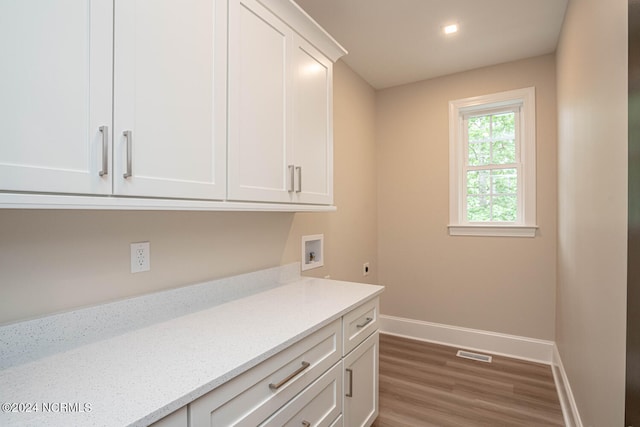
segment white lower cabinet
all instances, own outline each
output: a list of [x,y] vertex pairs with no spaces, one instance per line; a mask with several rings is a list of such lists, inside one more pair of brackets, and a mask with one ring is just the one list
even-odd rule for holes
[[343,350],[345,355],[349,353],[354,349],[375,331],[379,329],[379,299],[374,299],[362,305],[348,313],[343,318],[343,341],[344,339]]
[[343,427],[343,423],[344,423],[342,414],[333,422],[330,427]]
[[344,358],[344,406],[343,413],[345,426],[353,427],[370,426],[375,420],[378,414],[378,365],[379,333],[378,330]]
[[149,427],[188,427],[188,422],[187,405],[166,416],[153,424]]
[[338,319],[330,324],[200,398],[190,404],[190,427],[250,426],[254,427],[262,423],[334,365],[340,361],[342,353],[342,333],[341,320]]
[[341,362],[337,364],[295,398],[266,421],[259,426],[262,427],[298,427],[303,426],[330,427],[342,412],[342,375]]
[[[379,304],[377,298],[366,302],[329,324],[212,391],[190,403],[188,411],[188,427],[253,427],[257,426],[266,427],[294,426],[301,427],[343,427],[370,426],[378,415],[378,347],[377,312]],[[351,329],[363,331],[359,333],[352,332],[349,338],[342,336]],[[178,426],[187,426],[185,419],[180,419]],[[349,348],[345,349],[342,343],[348,343]],[[367,320],[373,316],[375,320]]]

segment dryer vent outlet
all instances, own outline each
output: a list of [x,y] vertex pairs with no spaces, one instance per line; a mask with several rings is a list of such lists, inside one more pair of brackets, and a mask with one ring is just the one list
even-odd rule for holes
[[491,363],[492,361],[492,356],[481,354],[466,351],[462,350],[459,350],[456,355],[459,357],[474,360],[483,362],[487,363]]

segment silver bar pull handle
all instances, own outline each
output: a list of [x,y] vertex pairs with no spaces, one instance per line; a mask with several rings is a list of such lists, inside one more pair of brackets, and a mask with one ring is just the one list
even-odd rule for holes
[[349,383],[348,381],[349,388],[349,392],[345,394],[347,398],[348,397],[353,397],[353,373],[352,369],[347,368],[346,371],[349,375]]
[[123,134],[126,140],[127,145],[126,152],[126,172],[122,175],[125,179],[132,176],[132,131],[128,130],[123,132]]
[[269,383],[269,388],[273,390],[277,390],[278,389],[291,380],[310,366],[310,362],[302,361],[302,366],[294,372],[279,382],[274,384],[275,383]]
[[302,426],[305,427],[311,427],[311,423],[305,420],[303,421],[302,422]]
[[102,134],[102,168],[99,172],[99,176],[103,176],[108,175],[108,142],[109,144],[108,137],[108,126],[99,126],[99,130]]
[[299,193],[302,191],[302,167],[300,166],[296,167],[296,168],[298,176],[298,189],[295,191]]
[[363,328],[373,321],[374,319],[370,317],[367,317],[364,323],[355,325],[358,328]]
[[294,171],[295,168],[294,165],[288,165],[289,177],[289,187],[288,191],[290,192],[294,192],[294,182],[295,178]]

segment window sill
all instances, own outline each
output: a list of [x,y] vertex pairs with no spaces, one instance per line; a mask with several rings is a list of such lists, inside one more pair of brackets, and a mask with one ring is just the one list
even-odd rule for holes
[[536,231],[539,226],[507,225],[449,225],[448,228],[450,236],[484,236],[507,237],[527,237],[531,238],[536,236]]

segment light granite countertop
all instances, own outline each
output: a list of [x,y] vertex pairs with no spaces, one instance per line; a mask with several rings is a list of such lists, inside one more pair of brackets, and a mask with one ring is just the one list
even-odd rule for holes
[[[25,349],[15,336],[24,334],[36,322],[46,322],[46,318],[0,328],[0,343],[11,349],[13,338],[22,353],[17,356],[8,351],[0,354],[7,364],[0,372],[0,401],[3,405],[0,415],[0,426],[146,426],[169,414],[343,315],[360,304],[380,294],[384,287],[331,280],[298,277],[285,283],[262,284],[229,301],[218,303],[213,299],[210,308],[189,308],[171,318],[140,326],[132,325],[129,330],[104,331],[106,338],[86,339],[70,346],[66,349],[58,345],[51,355],[41,348]],[[137,305],[124,301],[112,304],[111,312],[124,306],[138,310],[148,296],[139,298]],[[7,411],[7,403],[26,404],[13,408],[17,412]],[[161,299],[176,298],[176,291],[166,293]],[[74,313],[60,315],[72,323]],[[38,325],[40,335],[46,335],[46,326]],[[208,286],[222,285],[213,281]],[[32,352],[42,356],[34,359]],[[224,282],[224,288],[234,284]],[[76,315],[86,315],[81,309]]]

